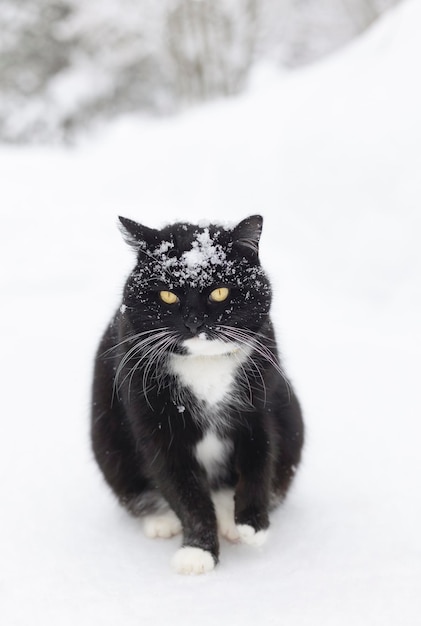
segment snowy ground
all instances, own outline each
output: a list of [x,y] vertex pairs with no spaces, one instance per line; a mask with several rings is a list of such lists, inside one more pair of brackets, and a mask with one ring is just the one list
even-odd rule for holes
[[[259,72],[249,94],[231,102],[221,102],[163,122],[125,120],[73,150],[0,148],[2,343],[2,417],[0,423],[1,526],[0,553],[0,620],[5,626],[179,624],[269,624],[293,626],[419,625],[421,606],[421,545],[420,364],[421,90],[419,79],[421,5],[413,0],[388,16],[367,36],[328,62],[292,75],[278,76],[267,70]],[[118,213],[154,226],[177,218],[235,220],[259,211],[266,217],[261,256],[273,280],[276,297],[274,315],[286,363],[304,404],[308,433],[305,457],[295,487],[284,507],[273,516],[271,538],[261,550],[223,544],[220,566],[206,577],[179,577],[172,573],[168,563],[180,540],[156,542],[143,537],[138,523],[120,511],[97,473],[88,445],[89,394],[92,358],[98,339],[117,301],[131,258],[115,225]]]

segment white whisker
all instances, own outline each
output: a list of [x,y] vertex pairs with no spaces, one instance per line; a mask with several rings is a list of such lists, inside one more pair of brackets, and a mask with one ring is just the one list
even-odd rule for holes
[[126,338],[122,341],[116,344],[102,353],[100,356],[102,357],[106,355],[125,343],[132,341],[134,341],[142,336],[146,335],[150,335],[154,333],[160,332],[166,329],[158,328],[157,329],[153,329],[132,335]]
[[[166,357],[169,347],[175,343],[174,336],[164,338],[154,346],[146,363],[142,380],[142,388],[148,405],[151,406],[148,397],[148,390],[146,386],[147,379],[158,381],[159,376],[163,375],[158,373],[158,366],[163,366],[163,357]],[[151,376],[149,374],[153,367],[155,365],[155,374]]]
[[252,407],[253,403],[253,393],[250,382],[249,377],[245,368],[241,360],[236,356],[236,360],[243,374],[243,378],[239,380],[243,383],[245,381],[247,388],[248,392],[249,402]]
[[[168,338],[166,336],[155,340],[152,345],[148,345],[146,350],[143,351],[141,356],[130,370],[129,373],[122,382],[123,383],[126,378],[130,375],[130,380],[129,382],[130,384],[134,374],[140,364],[144,361],[148,363],[153,359],[156,353],[157,349],[161,344],[163,342]],[[138,354],[140,350],[136,352]],[[147,346],[142,346],[143,348]]]
[[[139,341],[129,350],[128,350],[120,361],[115,374],[114,381],[113,396],[121,388],[125,381],[129,378],[129,392],[130,394],[131,381],[136,370],[143,361],[148,358],[149,354],[156,350],[156,346],[173,335],[172,331],[171,331],[166,328],[154,331]],[[137,360],[133,367],[131,367],[125,376],[120,382],[120,376],[124,369],[131,359],[136,358],[140,354],[142,354],[141,358]],[[132,337],[133,338],[145,334],[141,333]]]
[[[269,348],[260,341],[257,337],[257,333],[253,333],[244,329],[240,329],[223,325],[220,326],[221,332],[228,340],[233,340],[248,347],[268,363],[280,374],[286,385],[289,396],[290,398],[291,391],[290,384],[284,372],[276,354]],[[259,368],[259,375],[263,378]],[[265,337],[261,333],[260,336]]]

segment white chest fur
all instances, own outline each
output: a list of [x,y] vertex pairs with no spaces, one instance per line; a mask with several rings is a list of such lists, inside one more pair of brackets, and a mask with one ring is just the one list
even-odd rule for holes
[[173,355],[171,364],[171,368],[173,372],[177,377],[182,386],[187,387],[200,400],[211,406],[220,403],[232,390],[236,371],[240,365],[240,361],[237,355],[228,354],[227,355],[205,356],[188,355],[190,356]]
[[221,439],[213,431],[208,431],[200,442],[196,445],[196,457],[199,462],[205,469],[209,478],[217,476],[225,466],[232,450],[232,442],[227,439]]

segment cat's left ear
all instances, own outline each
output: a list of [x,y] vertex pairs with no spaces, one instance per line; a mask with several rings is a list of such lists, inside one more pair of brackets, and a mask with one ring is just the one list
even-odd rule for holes
[[233,230],[233,242],[250,249],[257,254],[258,250],[259,242],[262,231],[263,223],[263,217],[259,215],[253,215],[241,221]]
[[158,230],[147,227],[132,220],[119,216],[119,220],[121,224],[121,230],[124,237],[128,244],[138,250],[141,247],[151,247],[155,244],[159,243],[160,240],[159,235],[160,231]]

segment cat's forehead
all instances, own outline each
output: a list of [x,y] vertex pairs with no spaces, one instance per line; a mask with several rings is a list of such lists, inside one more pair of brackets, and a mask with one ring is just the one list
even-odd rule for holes
[[165,283],[171,282],[175,286],[207,287],[214,284],[215,280],[223,281],[232,276],[235,262],[230,256],[232,245],[228,230],[211,226],[195,227],[188,224],[179,224],[171,229],[165,229],[162,233],[162,240],[150,250],[150,260],[154,274]]
[[162,244],[169,243],[179,252],[183,253],[195,248],[207,248],[221,246],[227,247],[232,239],[232,228],[225,226],[218,226],[214,224],[208,224],[202,223],[199,225],[195,225],[188,223],[177,223],[168,226],[159,231],[159,238]]
[[238,239],[237,227],[210,225],[194,225],[187,223],[177,223],[153,232],[153,237],[138,241],[138,264],[133,273],[133,280],[142,291],[147,290],[154,284],[161,285],[170,290],[178,288],[182,290],[197,289],[201,291],[219,284],[226,284],[241,287],[248,286],[253,289],[266,288],[267,284],[264,272],[259,263],[257,252],[257,243],[247,238]]

